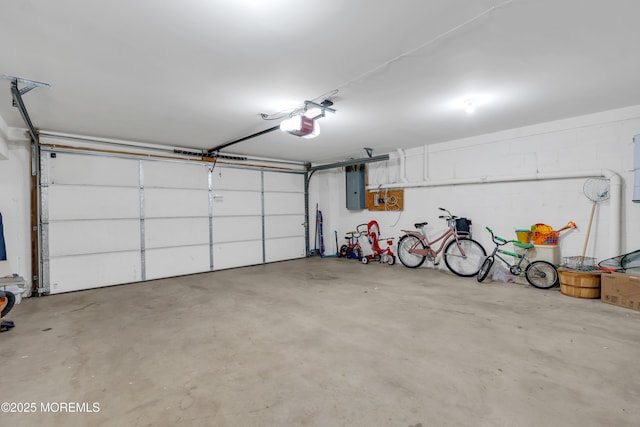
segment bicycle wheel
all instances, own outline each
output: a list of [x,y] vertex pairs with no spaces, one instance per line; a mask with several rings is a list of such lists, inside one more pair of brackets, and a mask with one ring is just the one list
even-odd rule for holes
[[4,298],[0,303],[2,304],[1,309],[1,313],[0,317],[4,317],[10,312],[13,307],[15,303],[15,296],[12,292],[6,291],[2,291],[0,294],[0,298]]
[[387,262],[390,266],[394,265],[396,261],[396,257],[393,255],[389,255],[388,258]]
[[553,287],[558,284],[558,273],[556,267],[547,261],[538,260],[530,263],[525,270],[525,275],[528,282],[533,286],[540,289],[548,289]]
[[494,258],[492,256],[488,256],[484,261],[477,275],[477,280],[478,282],[482,282],[487,276],[494,262]]
[[481,265],[482,261],[486,256],[486,252],[482,245],[476,241],[471,239],[458,237],[458,242],[454,239],[445,247],[444,256],[445,263],[449,270],[458,276],[469,277],[477,275]]
[[342,245],[339,250],[339,256],[342,257],[346,257],[348,254],[348,246],[346,245]]
[[423,242],[415,236],[409,235],[405,235],[399,240],[397,254],[401,262],[405,267],[412,268],[420,267],[424,263],[426,256],[410,252],[415,249],[425,250],[426,248]]

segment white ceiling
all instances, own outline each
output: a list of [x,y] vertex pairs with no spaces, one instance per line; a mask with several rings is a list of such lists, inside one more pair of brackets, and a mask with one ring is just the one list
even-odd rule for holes
[[[261,119],[260,113],[272,114],[302,105],[304,100],[333,99],[337,114],[321,119],[321,136],[308,140],[276,131],[230,146],[224,152],[322,163],[366,155],[362,147],[373,147],[375,154],[524,126],[558,119],[640,104],[640,30],[637,25],[640,9],[639,0],[324,0],[317,2],[293,0],[189,0],[158,2],[147,0],[117,0],[98,2],[82,0],[19,0],[0,3],[0,74],[49,83],[51,88],[37,88],[23,97],[35,127],[44,130],[206,150],[275,126],[278,122]],[[10,81],[0,80],[0,114],[10,127],[25,127],[17,110],[11,106]],[[464,112],[463,100],[477,98],[477,109],[472,115]]]

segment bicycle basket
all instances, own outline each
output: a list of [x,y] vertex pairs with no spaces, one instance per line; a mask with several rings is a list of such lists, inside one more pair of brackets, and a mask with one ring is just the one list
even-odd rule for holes
[[471,227],[472,221],[466,218],[457,218],[456,221],[456,230],[458,235],[469,236],[471,233]]
[[559,232],[557,231],[542,232],[538,231],[532,231],[532,243],[539,245],[545,245],[554,246],[558,244]]

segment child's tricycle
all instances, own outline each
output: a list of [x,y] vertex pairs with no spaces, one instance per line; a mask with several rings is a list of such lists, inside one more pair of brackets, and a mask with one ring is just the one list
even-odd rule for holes
[[382,263],[387,263],[390,265],[394,265],[396,260],[395,256],[391,249],[393,242],[393,238],[386,238],[387,245],[384,249],[380,246],[379,241],[384,239],[380,237],[380,228],[376,220],[372,220],[367,225],[367,230],[365,234],[367,237],[372,249],[373,254],[369,255],[364,255],[360,258],[363,264],[367,264],[371,260],[377,260]]

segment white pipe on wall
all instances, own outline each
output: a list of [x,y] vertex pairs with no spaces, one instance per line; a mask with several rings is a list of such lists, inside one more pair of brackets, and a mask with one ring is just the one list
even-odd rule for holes
[[[621,199],[622,177],[615,172],[608,169],[601,169],[597,170],[593,170],[569,172],[545,173],[534,173],[522,175],[500,176],[486,176],[474,178],[433,181],[411,182],[402,182],[375,186],[376,189],[407,188],[434,187],[460,185],[468,185],[489,183],[531,181],[597,177],[604,177],[610,180],[611,221],[610,221],[609,244],[609,249],[611,256],[618,256],[621,252],[621,209],[622,201]],[[367,189],[373,189],[373,186],[367,186]]]
[[423,180],[426,182],[431,181],[429,174],[429,150],[428,145],[424,145],[423,167]]
[[620,175],[608,169],[603,169],[602,172],[604,177],[610,180],[610,188],[609,188],[611,204],[611,214],[609,240],[609,248],[611,257],[619,255],[621,252],[621,242],[622,204],[622,179]]
[[406,157],[405,153],[403,149],[396,149],[399,159],[400,163],[399,164],[399,175],[400,181],[404,184],[408,183],[408,180],[406,176]]

